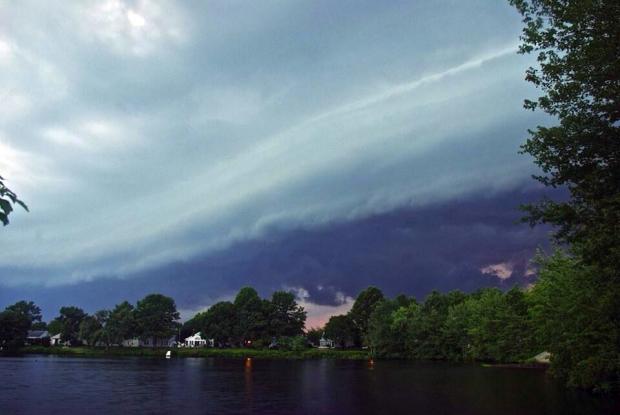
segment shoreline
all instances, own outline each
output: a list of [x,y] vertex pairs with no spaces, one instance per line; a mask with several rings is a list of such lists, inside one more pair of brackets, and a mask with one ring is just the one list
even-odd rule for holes
[[370,357],[369,352],[362,350],[309,349],[298,351],[235,348],[229,349],[197,348],[127,348],[115,347],[107,349],[103,348],[79,347],[58,347],[28,346],[17,351],[17,355],[35,354],[80,357],[135,357],[164,358],[166,352],[170,349],[172,357],[188,358],[199,357],[243,358],[270,359],[325,359],[368,360]]
[[[166,351],[171,350],[171,358],[219,358],[242,359],[248,358],[259,359],[300,360],[324,359],[347,360],[394,360],[393,358],[381,359],[373,358],[367,350],[307,349],[301,351],[233,348],[229,349],[203,348],[127,348],[115,347],[107,349],[102,347],[61,347],[27,346],[16,352],[11,356],[30,355],[47,355],[71,357],[97,358],[124,357],[165,358]],[[470,362],[485,368],[520,369],[530,369],[545,370],[549,367],[549,363],[530,361],[506,363]],[[416,359],[401,358],[396,359],[403,360],[420,361]],[[441,362],[449,363],[449,361],[439,360]]]

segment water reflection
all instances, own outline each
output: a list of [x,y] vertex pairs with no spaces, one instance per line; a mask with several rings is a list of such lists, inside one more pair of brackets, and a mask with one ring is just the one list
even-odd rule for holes
[[619,402],[563,389],[539,371],[482,368],[478,366],[394,361],[348,361],[326,360],[293,361],[242,359],[89,359],[29,356],[22,358],[0,358],[0,414],[60,413],[141,413],[164,414],[176,412],[192,413],[353,414],[387,413],[392,414],[426,413],[467,414],[598,414],[620,414]]

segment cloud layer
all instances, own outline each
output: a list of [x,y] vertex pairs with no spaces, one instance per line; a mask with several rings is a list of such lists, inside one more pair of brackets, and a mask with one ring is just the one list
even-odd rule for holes
[[[188,3],[139,1],[84,2],[79,4],[28,2],[3,6],[0,14],[0,171],[31,208],[32,213],[16,212],[0,238],[0,286],[55,286],[111,278],[153,278],[177,263],[200,263],[200,258],[292,229],[325,229],[404,209],[417,211],[473,195],[491,196],[516,187],[532,172],[531,160],[516,154],[527,129],[539,120],[520,109],[522,99],[532,93],[521,79],[528,60],[515,54],[520,22],[508,5],[485,2],[426,1],[416,2],[270,2],[250,3],[233,1]],[[352,285],[344,281],[329,281],[330,270],[327,266],[320,277],[337,292]],[[506,257],[479,267],[500,266]]]

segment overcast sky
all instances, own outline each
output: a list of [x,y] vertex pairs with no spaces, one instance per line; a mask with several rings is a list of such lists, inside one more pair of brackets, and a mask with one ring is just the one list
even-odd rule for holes
[[61,305],[77,304],[91,311],[157,291],[174,296],[185,317],[221,299],[231,298],[241,285],[255,285],[265,297],[276,289],[294,290],[309,310],[312,324],[319,324],[329,313],[346,311],[356,293],[370,283],[393,295],[400,291],[421,297],[433,289],[474,289],[480,286],[527,282],[533,273],[527,262],[547,237],[546,231],[517,224],[519,204],[540,197],[541,191],[529,177],[536,171],[530,158],[517,154],[528,129],[543,121],[539,115],[521,109],[523,99],[537,94],[522,79],[531,59],[516,54],[521,25],[519,16],[505,1],[469,0],[361,1],[124,1],[62,2],[21,1],[0,3],[0,173],[32,210],[14,212],[10,226],[0,229],[0,307],[25,296],[40,303],[50,319]]

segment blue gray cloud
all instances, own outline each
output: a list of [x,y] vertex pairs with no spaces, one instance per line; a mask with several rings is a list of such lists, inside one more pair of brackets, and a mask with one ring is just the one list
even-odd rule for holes
[[[521,184],[533,170],[530,159],[516,154],[528,127],[541,120],[521,109],[522,98],[532,94],[522,79],[529,59],[515,54],[521,24],[516,13],[503,2],[474,1],[359,2],[282,2],[168,2],[111,0],[79,3],[25,1],[1,6],[0,15],[0,170],[31,208],[31,213],[17,212],[0,237],[0,284],[6,287],[67,285],[112,278],[144,280],[180,263],[200,264],[200,258],[266,239],[275,233],[293,229],[321,229],[406,209],[418,210],[477,194],[491,196]],[[337,292],[348,286],[345,281],[323,282]]]

